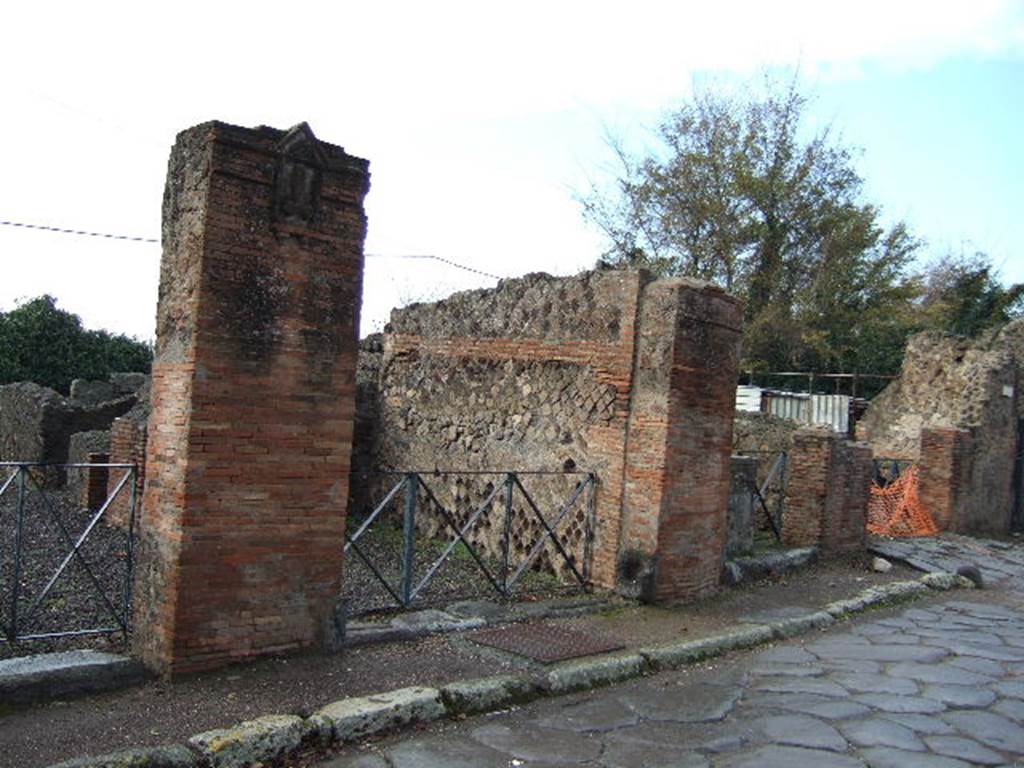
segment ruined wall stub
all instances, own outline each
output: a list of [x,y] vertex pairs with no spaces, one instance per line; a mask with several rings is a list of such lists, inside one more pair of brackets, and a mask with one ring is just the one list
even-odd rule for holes
[[[963,532],[1007,533],[1013,504],[1014,463],[1017,447],[1017,421],[1024,409],[1024,399],[1018,395],[1024,366],[1024,322],[1017,321],[974,339],[929,332],[916,335],[908,342],[900,376],[874,400],[858,426],[858,438],[870,441],[876,456],[916,459],[921,465],[922,501],[942,529]],[[954,439],[948,435],[963,433]]]
[[354,385],[365,228],[362,200],[368,189],[368,163],[316,139],[305,123],[287,132],[266,128],[248,129],[212,122],[182,132],[172,150],[164,202],[163,249],[139,566],[136,574],[134,651],[153,667],[171,673],[194,671],[261,654],[282,652],[329,642],[340,579],[352,430]]
[[800,430],[794,434],[792,447],[789,453],[787,489],[782,526],[783,544],[795,547],[818,546],[827,551],[856,551],[864,549],[866,533],[866,518],[872,474],[872,455],[870,447],[863,443],[852,442],[828,429],[811,428]]
[[[597,500],[597,548],[593,564],[594,579],[602,585],[614,582],[616,551],[599,542],[618,542],[623,468],[635,339],[635,317],[643,277],[637,272],[603,271],[563,279],[540,274],[502,282],[497,289],[459,293],[443,301],[394,310],[385,338],[380,377],[380,408],[376,465],[395,469],[558,470],[569,464],[596,473],[602,481]],[[512,558],[521,557],[540,530],[528,509],[518,509],[513,526]],[[450,492],[469,503],[482,501],[490,478],[466,478],[465,485]],[[532,478],[531,485],[550,501],[566,489],[565,480]],[[567,538],[571,552],[583,554],[584,520],[572,518]],[[473,531],[472,540],[492,551],[501,523],[494,517],[490,529]]]
[[[681,280],[654,280],[643,272],[597,271],[566,278],[537,275],[502,282],[496,290],[463,292],[438,303],[395,310],[385,339],[379,382],[379,442],[372,451],[379,466],[395,469],[558,469],[567,465],[594,472],[599,478],[592,580],[600,586],[615,586],[623,547],[658,565],[649,597],[671,599],[700,595],[717,585],[724,545],[735,378],[737,371],[740,313],[738,301],[705,284]],[[569,550],[580,553],[583,535],[578,518],[568,525]],[[525,521],[522,535],[512,536],[516,548],[539,532]],[[488,531],[476,529],[471,536],[487,548]],[[486,496],[478,489],[470,498]]]

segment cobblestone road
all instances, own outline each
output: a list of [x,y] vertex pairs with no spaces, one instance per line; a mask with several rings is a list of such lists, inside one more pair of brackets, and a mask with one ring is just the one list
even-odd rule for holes
[[1024,594],[1015,554],[1007,551],[986,574],[1004,580],[1000,589],[988,593],[957,592],[954,598],[924,603],[884,618],[867,619],[708,666],[660,675],[613,688],[534,703],[522,709],[443,725],[341,755],[323,764],[322,768],[393,768],[587,765],[609,768],[672,767],[842,768],[860,766],[895,768],[1024,765],[1024,715]]

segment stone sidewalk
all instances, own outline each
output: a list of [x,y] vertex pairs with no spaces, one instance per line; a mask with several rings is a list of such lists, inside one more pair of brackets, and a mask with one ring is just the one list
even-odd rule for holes
[[[390,662],[386,669],[373,666],[381,657],[376,648],[363,659],[358,648],[337,658],[291,660],[257,676],[263,689],[245,681],[248,670],[229,671],[219,683],[200,680],[163,689],[151,687],[0,717],[0,731],[20,743],[21,765],[49,765],[43,754],[104,754],[95,737],[106,727],[105,743],[141,746],[111,756],[72,760],[67,766],[143,766],[170,768],[331,764],[325,756],[335,749],[337,765],[488,765],[557,764],[631,765],[612,761],[617,751],[691,753],[697,765],[725,763],[770,747],[812,750],[817,747],[774,742],[769,718],[818,715],[840,734],[839,717],[828,714],[831,705],[869,692],[845,688],[841,674],[900,675],[887,665],[947,663],[961,650],[946,648],[933,660],[942,642],[923,635],[912,643],[887,622],[892,601],[923,598],[921,605],[943,610],[944,601],[970,596],[979,606],[1015,596],[1012,591],[944,592],[959,581],[946,571],[910,581],[902,570],[869,579],[846,566],[817,565],[806,573],[722,595],[695,610],[625,609],[570,621],[577,629],[612,630],[625,650],[546,666],[525,662],[512,654],[481,653],[457,633],[439,641],[399,643],[379,648]],[[804,635],[823,641],[848,635],[849,650],[817,652],[790,639],[808,658],[766,661],[775,674],[765,675],[746,649]],[[980,569],[989,583],[1015,576],[1022,549],[962,541],[964,560]],[[610,721],[584,707],[571,727],[554,727],[549,720],[567,707],[584,706],[621,713]],[[359,752],[359,746],[409,725],[439,735],[409,740],[408,734]],[[599,743],[599,751],[530,753],[544,742]],[[347,681],[360,679],[370,670],[391,672],[392,683],[353,691]],[[861,634],[862,611],[884,607],[872,617],[884,630],[881,637]],[[895,661],[861,656],[874,646],[900,646]],[[866,700],[847,718],[865,720],[886,711]],[[749,719],[742,716],[759,695],[770,695],[771,706]],[[711,727],[724,739],[715,753],[698,737]],[[847,751],[826,750],[829,760],[856,754],[856,742],[844,737]],[[689,704],[699,707],[677,723],[664,714]],[[656,739],[643,736],[646,730],[669,731],[675,726],[688,726],[686,731]],[[224,712],[245,700],[250,716],[227,719]],[[43,749],[37,738],[46,732],[45,745],[64,739],[65,747]],[[758,675],[769,685],[796,686],[793,690],[764,690]],[[915,643],[926,651],[924,658],[914,657],[908,646]],[[636,699],[611,703],[618,694],[631,691]],[[190,689],[200,682],[209,690],[198,697]],[[998,638],[1008,654],[1015,648],[1009,638]],[[515,735],[523,729],[534,735],[525,743]],[[446,652],[432,662],[423,651]],[[324,697],[346,688],[348,698]],[[225,699],[209,699],[218,689],[227,691]],[[68,725],[84,736],[74,743]],[[401,666],[400,646],[412,665]],[[467,719],[473,712],[504,712]],[[154,721],[171,714],[176,723]],[[452,754],[430,752],[451,746]],[[919,685],[914,695],[929,699]],[[659,701],[667,702],[661,710],[650,710]],[[539,698],[523,710],[515,706]],[[400,755],[416,746],[408,760]],[[390,690],[396,683],[414,687]],[[321,671],[316,681],[304,677]],[[194,727],[202,718],[211,725]]]
[[757,652],[661,674],[617,686],[539,702],[460,722],[437,724],[428,732],[348,749],[319,768],[400,768],[582,765],[615,768],[673,766],[686,768],[795,767],[952,768],[974,765],[1014,765],[1024,758],[1024,555],[1019,547],[947,536],[940,540],[898,544],[923,565],[928,558],[946,567],[966,561],[978,567],[996,591],[958,593],[948,600],[903,610],[889,617],[863,620]]

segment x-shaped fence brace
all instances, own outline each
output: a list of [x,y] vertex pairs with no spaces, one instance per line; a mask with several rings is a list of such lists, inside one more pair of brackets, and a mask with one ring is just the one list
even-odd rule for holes
[[[750,491],[756,501],[761,507],[765,514],[776,540],[781,542],[782,536],[782,518],[783,512],[781,505],[777,513],[773,513],[770,509],[765,498],[773,482],[777,480],[781,483],[784,495],[785,490],[787,463],[787,452],[780,452],[776,457],[764,481],[758,486],[756,482],[746,480]],[[757,450],[745,453],[758,454]]]
[[[407,607],[418,597],[457,546],[461,542],[496,592],[508,596],[521,576],[532,564],[549,539],[580,585],[586,589],[588,582],[589,555],[596,476],[591,473],[505,473],[503,482],[494,486],[486,498],[460,527],[455,516],[437,497],[424,478],[427,473],[405,472],[353,534],[346,533],[345,552],[354,551],[400,607]],[[388,580],[359,545],[359,541],[403,489],[406,493],[403,526],[403,543],[401,582],[397,590]],[[421,488],[428,501],[440,514],[446,526],[455,534],[440,555],[432,562],[421,579],[414,584],[414,573],[417,497]],[[505,517],[501,544],[502,558],[500,579],[494,575],[475,546],[466,537],[481,517],[492,507],[502,490],[505,495]],[[520,475],[580,474],[579,480],[550,523],[520,480]],[[532,543],[530,551],[514,572],[510,573],[511,523],[515,493],[517,488],[545,532]],[[557,528],[587,491],[589,499],[583,573],[577,568],[573,558],[566,550],[557,534]],[[436,472],[431,475],[461,474]]]
[[[10,597],[10,614],[6,623],[0,620],[0,632],[10,642],[92,634],[108,634],[119,631],[128,633],[130,622],[131,576],[133,561],[134,523],[136,503],[136,466],[131,464],[66,464],[62,465],[1,462],[0,467],[11,472],[0,488],[0,500],[17,481],[18,497],[17,502]],[[80,564],[107,611],[116,623],[116,627],[91,628],[24,635],[19,634],[19,625],[25,626],[35,617],[40,607],[71,563],[76,561]],[[125,473],[76,538],[71,535],[40,482],[32,470],[46,468],[78,469],[89,468],[124,469]],[[67,551],[60,564],[50,577],[42,590],[35,596],[24,615],[20,614],[22,570],[24,554],[24,532],[26,505],[30,493],[37,494],[57,529]],[[82,550],[90,535],[126,486],[130,488],[130,498],[123,592],[120,610],[111,601]]]

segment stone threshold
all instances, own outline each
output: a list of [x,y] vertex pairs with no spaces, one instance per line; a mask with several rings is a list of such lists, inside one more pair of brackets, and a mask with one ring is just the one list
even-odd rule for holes
[[972,581],[948,572],[934,572],[913,580],[895,582],[866,589],[853,598],[833,602],[812,613],[761,624],[746,624],[732,631],[692,641],[653,646],[625,652],[563,662],[541,672],[480,678],[453,683],[440,688],[410,687],[337,701],[304,718],[293,715],[268,715],[230,727],[193,735],[184,745],[127,750],[93,758],[80,758],[58,764],[50,768],[124,768],[146,766],[153,768],[245,768],[279,761],[302,750],[317,749],[326,753],[345,744],[388,733],[410,725],[504,709],[545,696],[556,696],[613,684],[702,661],[717,656],[822,629],[874,607],[917,599],[930,591],[974,587]]

